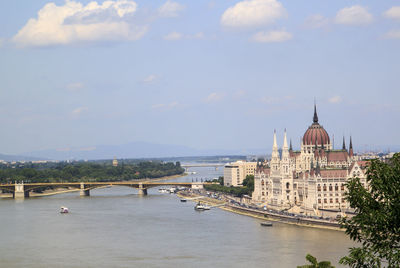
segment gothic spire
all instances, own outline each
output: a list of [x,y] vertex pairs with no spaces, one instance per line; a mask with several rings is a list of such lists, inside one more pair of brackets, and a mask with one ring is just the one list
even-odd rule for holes
[[343,135],[343,142],[342,149],[345,150],[346,150],[345,142],[345,138]]
[[353,149],[352,142],[352,138],[350,135],[349,153],[349,156],[352,157],[353,157],[354,154]]
[[286,149],[286,151],[288,147],[287,142],[286,127],[284,131],[284,136],[283,149]]
[[276,148],[277,149],[278,148],[277,144],[276,135],[276,130],[274,129],[273,144],[273,149]]
[[318,119],[316,107],[316,103],[314,103],[314,110],[313,123],[318,123]]
[[289,150],[292,151],[293,150],[292,147],[292,142],[290,138],[290,145]]

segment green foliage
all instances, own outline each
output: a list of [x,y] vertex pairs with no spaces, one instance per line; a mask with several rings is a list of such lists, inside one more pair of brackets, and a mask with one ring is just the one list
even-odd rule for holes
[[242,185],[248,188],[251,193],[254,191],[254,175],[247,175],[245,179],[243,181]]
[[0,165],[0,183],[12,182],[16,181],[35,182],[54,182],[69,181],[73,182],[84,181],[121,181],[148,178],[156,178],[184,173],[184,169],[180,167],[180,163],[167,163],[148,161],[145,162],[122,164],[116,167],[113,166],[109,163],[83,162],[77,162],[69,163],[65,162],[57,163],[49,163],[33,164],[31,163],[14,166]]
[[360,247],[351,248],[348,256],[344,257],[340,260],[340,264],[345,264],[351,267],[381,267],[382,263],[388,267],[400,267],[400,154],[396,153],[388,163],[382,162],[378,160],[371,160],[369,168],[367,172],[367,181],[369,186],[366,188],[362,185],[359,178],[352,178],[347,184],[348,191],[345,195],[351,206],[357,213],[353,218],[343,218],[341,221],[342,227],[346,229],[346,232],[352,240],[362,243]]
[[309,254],[306,255],[306,260],[312,264],[301,265],[303,266],[297,266],[297,268],[336,268],[330,264],[332,263],[328,261],[324,261],[318,262],[316,258],[313,256]]
[[211,182],[217,182],[220,184],[204,185],[204,189],[208,190],[230,194],[240,197],[244,195],[248,195],[251,196],[253,191],[254,191],[254,176],[249,174],[243,182],[243,186],[241,187],[237,187],[229,186],[231,187],[223,186],[224,180],[223,182],[223,177],[219,177],[219,179],[218,180],[214,180]]

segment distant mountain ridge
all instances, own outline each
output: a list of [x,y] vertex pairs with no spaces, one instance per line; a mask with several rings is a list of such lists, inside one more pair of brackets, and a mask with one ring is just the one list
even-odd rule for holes
[[79,160],[94,160],[118,158],[154,158],[173,157],[196,156],[225,155],[244,155],[251,154],[256,150],[226,150],[220,149],[200,150],[185,146],[179,145],[173,145],[159,144],[144,142],[134,142],[120,145],[102,145],[90,147],[73,148],[69,148],[50,150],[43,150],[24,153],[24,155],[31,157],[39,157],[55,160],[66,160],[70,159]]
[[[199,156],[233,155],[251,155],[262,156],[269,155],[272,148],[243,149],[211,149],[201,150],[181,145],[174,145],[158,144],[146,142],[132,142],[127,144],[115,145],[103,145],[88,147],[81,147],[57,149],[43,150],[28,152],[17,155],[0,154],[0,159],[7,161],[24,161],[47,160],[92,160],[111,159],[115,157],[120,159],[139,158],[167,158],[176,157]],[[400,146],[390,145],[392,146],[383,145],[381,146],[374,146],[375,150],[386,150],[391,147],[391,151],[400,151]]]

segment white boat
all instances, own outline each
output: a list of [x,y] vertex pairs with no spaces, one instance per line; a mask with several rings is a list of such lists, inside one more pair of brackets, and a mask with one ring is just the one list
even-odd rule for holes
[[169,190],[169,191],[171,194],[176,192],[177,189],[175,187],[171,187]]
[[69,213],[69,209],[66,207],[61,207],[60,213]]
[[165,189],[162,188],[158,190],[158,192],[163,193],[167,193],[168,191],[169,190]]
[[210,210],[210,207],[206,205],[201,203],[202,202],[199,202],[195,205],[194,209],[199,211]]

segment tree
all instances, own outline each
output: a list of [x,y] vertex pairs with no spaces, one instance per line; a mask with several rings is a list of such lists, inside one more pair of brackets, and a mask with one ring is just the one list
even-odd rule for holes
[[316,258],[313,256],[309,254],[306,255],[306,260],[310,262],[312,264],[301,265],[303,266],[297,266],[297,268],[336,268],[330,264],[332,263],[328,261],[324,261],[318,262]]
[[400,267],[400,153],[396,153],[387,163],[377,160],[371,160],[367,175],[367,187],[362,186],[359,178],[353,178],[348,181],[346,197],[351,207],[355,209],[356,215],[351,218],[344,217],[341,221],[342,227],[346,228],[346,232],[352,240],[361,243],[360,247],[356,247],[350,248],[349,255],[341,259],[339,263],[355,267],[379,267],[383,264],[388,267]]
[[246,187],[247,188],[249,193],[252,193],[254,190],[254,175],[247,175],[245,179],[243,181],[242,185]]

